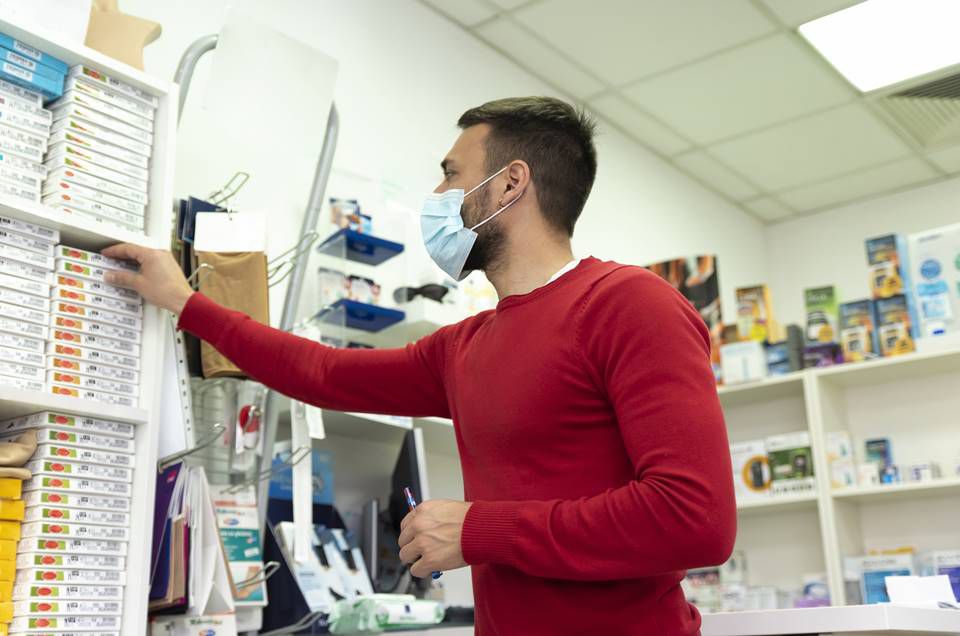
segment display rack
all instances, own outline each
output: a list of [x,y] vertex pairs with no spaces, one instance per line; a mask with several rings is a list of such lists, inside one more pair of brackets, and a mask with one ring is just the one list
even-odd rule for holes
[[[178,86],[156,79],[90,48],[64,42],[61,36],[43,29],[29,28],[6,16],[0,18],[0,31],[62,60],[71,66],[82,64],[98,69],[113,77],[156,96],[160,101],[155,118],[155,138],[149,170],[149,205],[146,211],[146,231],[143,235],[112,228],[93,222],[63,218],[53,210],[39,204],[26,203],[0,196],[0,215],[60,229],[62,243],[89,250],[98,250],[122,241],[156,248],[166,245],[171,232],[169,203],[173,196],[173,173],[176,132]],[[130,535],[134,537],[151,537],[159,425],[159,406],[164,333],[169,316],[153,306],[144,306],[140,408],[124,408],[87,401],[4,388],[0,390],[0,416],[7,417],[47,410],[97,417],[136,424],[136,466],[133,475]],[[147,623],[147,592],[149,584],[150,541],[136,540],[130,542],[127,555],[128,570],[123,605],[123,634],[143,634]]]

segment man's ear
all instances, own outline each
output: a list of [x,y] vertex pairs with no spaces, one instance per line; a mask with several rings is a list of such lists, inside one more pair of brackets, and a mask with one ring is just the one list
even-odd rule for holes
[[531,178],[531,173],[529,165],[524,160],[514,160],[509,164],[505,173],[507,185],[506,190],[502,196],[500,204],[502,206],[510,203],[523,194],[524,191],[530,186]]

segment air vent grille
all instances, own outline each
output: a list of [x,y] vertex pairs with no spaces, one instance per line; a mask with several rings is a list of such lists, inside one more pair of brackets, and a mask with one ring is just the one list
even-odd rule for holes
[[880,106],[905,133],[909,135],[923,148],[931,148],[960,142],[960,73],[958,73],[881,98],[878,102]]

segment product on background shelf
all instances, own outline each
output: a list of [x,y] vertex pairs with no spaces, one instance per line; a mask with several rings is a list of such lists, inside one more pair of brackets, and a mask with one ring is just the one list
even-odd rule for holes
[[785,330],[785,339],[781,342],[770,343],[766,348],[766,353],[768,372],[770,376],[777,376],[801,370],[803,366],[803,355],[804,339],[802,329],[795,325],[788,325]]
[[919,575],[926,576],[947,575],[949,578],[952,589],[956,598],[960,601],[960,549],[948,550],[930,551],[919,554]]
[[881,485],[880,476],[882,468],[881,464],[874,462],[859,463],[857,471],[858,483],[861,487],[868,487]]
[[736,289],[737,313],[737,328],[739,340],[751,340],[763,342],[777,342],[783,337],[773,318],[773,307],[769,288],[765,285],[759,285]]
[[379,304],[381,287],[371,279],[359,276],[350,275],[347,282],[348,292],[348,297],[352,300],[359,302],[370,304]]
[[803,351],[804,361],[804,368],[819,368],[841,364],[844,360],[842,350],[839,344],[832,343],[825,343],[821,344],[814,344],[805,346]]
[[842,303],[839,307],[839,317],[840,341],[845,362],[855,362],[876,357],[880,355],[879,337],[876,326],[875,302],[869,299]]
[[767,437],[765,441],[771,473],[771,491],[773,495],[809,493],[815,491],[814,467],[809,435],[807,431],[798,432]]
[[878,464],[881,468],[893,463],[892,446],[889,438],[874,438],[865,440],[864,444],[865,456],[867,462]]
[[873,299],[887,298],[906,293],[910,290],[907,251],[907,243],[900,234],[889,234],[865,240],[865,245],[870,277],[870,286]]
[[845,431],[828,431],[825,436],[828,465],[830,469],[831,487],[836,489],[857,486],[858,480],[852,442],[849,433]]
[[808,344],[836,343],[838,318],[836,289],[832,286],[804,289],[804,294],[806,318],[806,337]]
[[720,350],[721,370],[724,383],[730,385],[760,380],[766,377],[768,372],[766,352],[763,343],[756,341],[745,341],[721,345]]
[[889,601],[885,579],[889,576],[912,576],[916,573],[915,558],[913,554],[891,554],[885,555],[855,557],[850,560],[849,568],[859,570],[862,603],[867,604],[884,603]]
[[371,234],[373,231],[372,216],[362,213],[358,200],[354,199],[345,199],[332,197],[329,199],[330,209],[330,220],[333,225],[339,228],[343,228],[365,234]]
[[902,477],[905,482],[928,482],[938,479],[943,475],[939,464],[935,462],[919,462],[921,463],[911,464],[904,467],[904,471]]
[[919,338],[960,334],[960,223],[911,235],[909,239],[910,253],[910,268],[916,303],[916,325]]
[[888,298],[878,299],[876,303],[876,309],[880,350],[883,356],[894,356],[912,352],[915,350],[913,330],[907,297],[902,294]]
[[762,439],[734,443],[730,444],[736,499],[739,502],[757,499],[767,499],[770,495],[771,476],[765,443]]

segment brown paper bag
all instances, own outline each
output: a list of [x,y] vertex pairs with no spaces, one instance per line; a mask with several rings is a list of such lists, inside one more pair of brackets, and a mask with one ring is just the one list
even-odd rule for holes
[[[199,274],[199,291],[212,300],[228,308],[245,313],[258,322],[269,325],[269,301],[267,279],[267,259],[263,252],[230,253],[196,252],[197,265],[208,264],[214,269]],[[229,377],[244,377],[242,371],[210,345],[204,341],[201,345],[201,356],[204,378]]]

